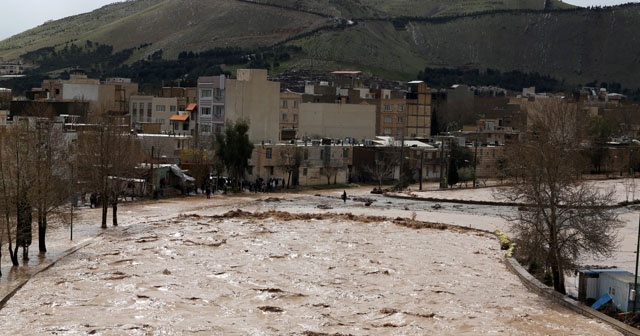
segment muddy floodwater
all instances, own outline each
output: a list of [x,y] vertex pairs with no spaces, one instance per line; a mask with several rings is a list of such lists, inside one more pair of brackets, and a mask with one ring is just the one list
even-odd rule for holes
[[[0,311],[0,333],[18,335],[435,335],[619,335],[608,325],[575,313],[527,290],[517,277],[506,268],[497,239],[491,234],[475,230],[419,229],[399,225],[394,218],[436,219],[458,223],[467,218],[476,218],[469,225],[502,227],[505,223],[481,209],[464,211],[452,208],[449,217],[430,211],[430,205],[377,198],[368,206],[353,200],[358,191],[352,191],[347,203],[339,199],[341,190],[321,194],[249,194],[238,196],[193,197],[123,205],[120,209],[120,226],[99,230],[99,210],[83,209],[76,220],[76,238],[70,243],[68,225],[52,229],[50,244],[51,256],[83,241],[89,245],[57,261],[54,266],[34,276]],[[8,263],[3,253],[3,274]],[[307,213],[326,214],[322,216],[303,216]],[[385,216],[373,220],[364,216]]]

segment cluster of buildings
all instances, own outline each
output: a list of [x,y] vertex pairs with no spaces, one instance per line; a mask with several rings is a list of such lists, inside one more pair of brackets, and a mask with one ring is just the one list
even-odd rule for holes
[[[31,114],[36,103],[54,111],[56,117],[70,133],[84,123],[89,123],[92,114],[102,112],[125,117],[133,134],[137,134],[150,158],[168,163],[188,166],[193,161],[189,155],[194,149],[212,151],[215,133],[223,131],[227,122],[242,120],[249,122],[249,140],[254,143],[254,151],[249,163],[248,179],[281,179],[290,184],[307,185],[355,182],[371,178],[371,167],[380,164],[382,152],[396,158],[389,177],[399,179],[401,171],[410,173],[415,180],[442,180],[452,143],[473,149],[475,176],[480,179],[496,177],[504,143],[517,139],[526,124],[527,106],[537,99],[549,99],[548,95],[535,94],[535,88],[527,88],[518,96],[509,97],[500,88],[477,88],[459,84],[446,90],[431,90],[424,81],[412,81],[404,84],[402,89],[388,89],[364,85],[360,71],[334,71],[328,81],[306,81],[303,93],[282,88],[281,82],[270,80],[265,69],[239,69],[234,79],[223,75],[198,78],[196,87],[164,87],[155,95],[141,95],[137,84],[126,78],[111,78],[104,81],[90,78],[81,70],[73,71],[68,80],[45,80],[40,87],[27,92],[23,99],[12,99],[9,109],[1,112],[0,123]],[[604,111],[589,90],[584,90],[593,115]],[[606,96],[608,106],[619,102],[622,96]],[[434,123],[446,133],[436,132]]]

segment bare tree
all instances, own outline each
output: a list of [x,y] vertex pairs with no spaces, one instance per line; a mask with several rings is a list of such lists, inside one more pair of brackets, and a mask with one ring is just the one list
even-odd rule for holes
[[23,259],[28,260],[28,249],[32,240],[32,211],[34,179],[34,137],[29,125],[30,119],[22,119],[19,123],[6,130],[2,134],[1,162],[2,192],[6,228],[9,239],[11,235],[10,227],[12,220],[15,220],[16,227],[15,240],[15,247],[12,252],[10,243],[10,256],[14,265],[18,266],[17,253],[19,248],[23,247]]
[[143,157],[139,144],[134,135],[130,134],[128,125],[121,117],[102,114],[94,117],[93,122],[83,131],[78,134],[78,145],[77,162],[79,176],[89,188],[100,193],[102,205],[102,215],[101,228],[107,228],[107,213],[109,205],[113,207],[112,224],[117,227],[117,208],[119,197],[126,185],[122,179],[138,177],[136,167]]
[[[1,208],[3,213],[3,222],[2,237],[6,231],[6,239],[8,243],[8,249],[12,263],[15,267],[19,265],[17,254],[13,249],[13,240],[11,227],[14,219],[15,221],[17,210],[15,185],[16,181],[15,176],[14,151],[19,146],[17,142],[18,136],[18,131],[15,127],[14,129],[7,129],[0,133],[0,194],[2,198]],[[1,238],[0,243],[4,240]]]
[[35,123],[34,161],[33,170],[34,174],[31,198],[37,214],[38,230],[38,244],[40,253],[46,253],[46,234],[48,222],[48,215],[66,203],[71,193],[71,186],[68,181],[69,159],[69,147],[62,130],[62,125],[54,123],[49,118],[38,118]]
[[327,178],[327,185],[331,185],[331,179],[333,176],[334,180],[334,185],[336,182],[336,177],[338,172],[338,168],[328,165],[327,165],[323,167],[322,168],[321,174]]
[[390,177],[394,171],[398,163],[398,157],[397,153],[391,153],[380,151],[376,151],[374,154],[374,158],[373,163],[368,165],[364,166],[364,170],[372,176],[378,183],[378,188],[382,190],[382,183],[384,179]]
[[[211,173],[213,163],[211,161],[214,156],[211,151],[204,148],[195,148],[197,149],[182,150],[181,155],[181,167],[189,170],[190,174],[196,181],[196,188],[199,186],[203,187],[207,182],[210,173]],[[202,191],[204,194],[204,187]]]
[[580,144],[584,129],[576,106],[563,101],[551,99],[547,101],[538,102],[530,112],[528,131],[520,143],[507,148],[510,156],[509,161],[525,167],[522,172],[524,178],[523,182],[514,185],[506,194],[509,199],[524,204],[513,218],[513,230],[517,246],[516,257],[533,268],[538,268],[551,277],[554,289],[562,294],[566,293],[564,279],[565,273],[571,270],[580,256],[586,253],[593,255],[608,256],[616,247],[616,229],[619,223],[616,215],[608,206],[613,203],[613,191],[596,190],[580,180],[581,154]]
[[292,145],[281,149],[280,155],[283,168],[287,174],[286,189],[291,185],[293,176],[298,170],[300,166],[301,162],[301,154],[299,149],[296,145]]

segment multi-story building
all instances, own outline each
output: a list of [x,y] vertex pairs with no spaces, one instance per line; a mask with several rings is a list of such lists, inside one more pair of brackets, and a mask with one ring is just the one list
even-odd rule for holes
[[252,182],[259,178],[266,180],[275,179],[285,182],[285,185],[300,185],[305,186],[312,185],[342,183],[348,183],[352,167],[353,147],[342,145],[323,145],[319,142],[305,143],[292,144],[261,144],[254,147],[250,163],[248,179]]
[[322,138],[343,139],[347,138],[360,139],[371,139],[375,136],[376,118],[376,105],[370,104],[319,103],[303,103],[300,110],[299,125],[299,134],[300,138],[318,139]]
[[163,87],[161,90],[161,97],[173,97],[177,98],[178,106],[178,111],[186,111],[187,107],[191,104],[198,104],[198,91],[197,87]]
[[[339,104],[344,106],[359,105],[370,105],[375,106],[375,122],[374,129],[362,134],[369,139],[375,135],[392,136],[400,139],[405,135],[407,123],[407,104],[404,91],[385,89],[373,89],[364,87],[359,77],[360,71],[339,71],[331,73],[335,76],[331,82],[327,81],[316,84],[306,84],[302,102],[307,103]],[[350,123],[359,129],[362,119],[357,116],[351,116]],[[327,118],[324,123],[330,123],[335,119]],[[344,126],[343,120],[338,120],[339,125]],[[334,135],[319,135],[330,137]]]
[[[250,126],[248,135],[251,142],[256,143],[264,141],[275,141],[279,139],[280,111],[280,83],[267,80],[267,70],[259,69],[238,69],[236,79],[225,79],[225,85],[224,108],[222,117],[222,121],[227,120],[234,122],[244,120],[248,122]],[[200,103],[202,103],[202,97],[200,97]],[[202,105],[198,107],[202,110]]]
[[192,117],[196,125],[196,135],[200,138],[209,137],[217,132],[221,132],[224,128],[226,115],[225,107],[226,93],[226,84],[227,80],[225,75],[219,76],[210,76],[198,78],[197,91],[198,95],[197,100],[197,113]]
[[299,129],[299,125],[300,107],[302,103],[302,94],[297,93],[290,91],[284,91],[280,93],[280,110],[281,114],[280,123],[280,135],[279,140],[284,141],[289,141],[297,138],[297,133]]
[[102,112],[113,114],[124,115],[128,113],[130,97],[138,92],[138,84],[126,78],[110,78],[103,82],[97,79],[89,79],[83,70],[73,70],[68,81],[58,79],[42,81],[42,88],[46,93],[47,99],[58,101],[78,101],[82,102],[87,101],[91,104],[89,114]]
[[376,135],[392,136],[399,139],[403,138],[405,135],[405,128],[407,125],[407,100],[403,97],[392,96],[391,90],[381,90],[381,94],[377,102],[376,131]]
[[413,81],[409,83],[409,91],[407,94],[406,134],[405,132],[404,136],[410,138],[421,138],[425,139],[431,137],[431,93],[425,82],[421,81]]
[[0,76],[11,75],[19,75],[23,73],[24,71],[24,67],[22,63],[20,62],[1,62],[0,60]]
[[137,131],[143,133],[174,133],[176,130],[171,119],[174,115],[179,115],[178,110],[178,103],[177,98],[168,98],[149,96],[133,95],[130,99],[130,116],[132,127]]

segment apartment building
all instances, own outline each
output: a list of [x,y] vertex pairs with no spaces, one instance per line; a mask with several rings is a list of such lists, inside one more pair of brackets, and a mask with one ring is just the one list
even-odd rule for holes
[[280,134],[279,141],[289,141],[297,138],[297,134],[299,129],[299,125],[300,107],[302,103],[302,94],[297,93],[290,91],[284,91],[280,93],[280,111],[281,115],[280,122]]
[[0,76],[13,75],[19,75],[23,73],[24,71],[24,67],[22,63],[20,62],[4,62],[0,61]]
[[405,135],[405,128],[407,125],[407,101],[403,98],[382,98],[378,100],[376,120],[376,134],[378,135],[391,136],[401,140]]
[[85,72],[81,70],[74,70],[70,75],[70,80],[64,80],[56,79],[44,80],[41,85],[46,95],[46,99],[65,102],[78,101],[82,102],[86,101],[90,103],[90,109],[89,114],[102,112],[106,113],[124,115],[128,113],[130,98],[133,95],[138,93],[138,84],[132,82],[127,78],[110,78],[103,82],[97,79],[88,78]]
[[275,179],[286,182],[284,184],[306,186],[323,184],[348,183],[353,162],[353,147],[344,145],[322,145],[320,141],[312,142],[298,142],[294,144],[260,144],[255,146],[250,161],[248,180],[253,182],[260,177],[264,180]]
[[[267,80],[267,70],[259,69],[238,69],[236,79],[225,79],[224,114],[222,120],[228,120],[234,122],[245,120],[250,124],[248,137],[252,143],[259,143],[263,141],[277,141],[280,132],[279,130],[281,114],[280,105],[280,83]],[[200,100],[202,103],[202,96]]]
[[376,111],[376,106],[367,104],[316,103],[302,103],[299,120],[299,134],[300,138],[315,139],[325,138],[340,139],[350,138],[359,139],[372,139],[375,135]]
[[[174,97],[170,98],[159,97],[138,95],[133,95],[130,99],[130,120],[132,128],[141,133],[168,133],[185,132],[185,129],[179,129],[171,118],[179,114],[178,105],[178,99]],[[188,113],[185,119],[180,121],[188,120]]]
[[198,92],[197,87],[163,87],[161,90],[161,97],[165,97],[168,98],[173,97],[177,98],[178,106],[178,111],[186,111],[187,107],[191,104],[198,104]]
[[431,137],[431,92],[426,83],[422,81],[413,81],[409,83],[409,92],[407,93],[406,102],[407,111],[406,118],[406,130],[405,137],[412,138],[421,138],[425,139]]
[[198,137],[203,138],[209,137],[218,132],[223,131],[226,119],[226,108],[225,104],[226,98],[226,88],[227,78],[223,75],[219,76],[215,76],[199,77],[197,87],[197,112],[193,117]]

